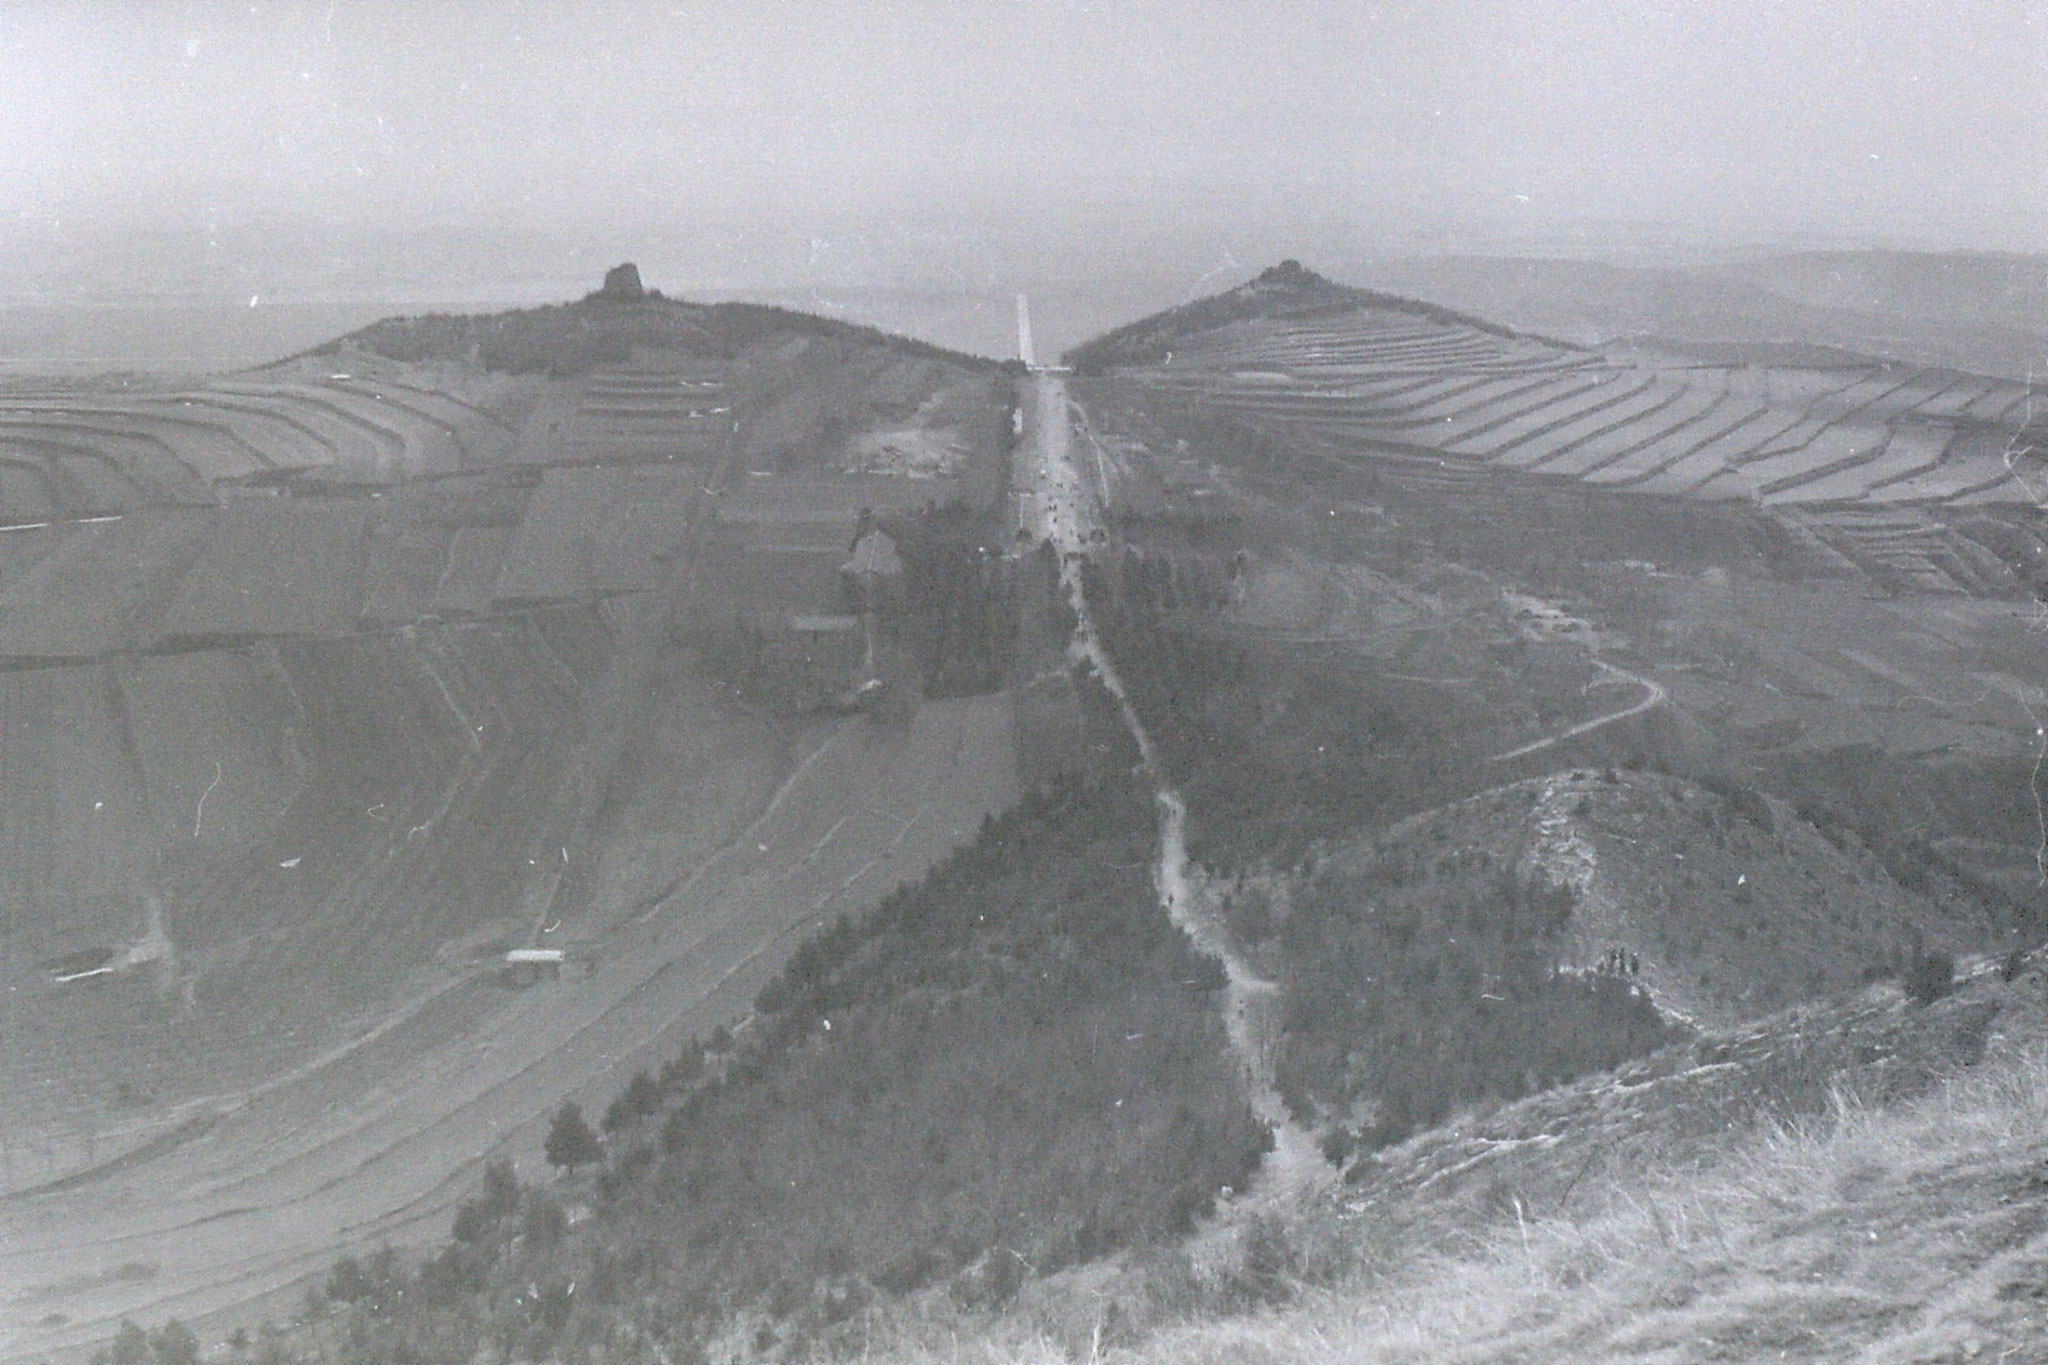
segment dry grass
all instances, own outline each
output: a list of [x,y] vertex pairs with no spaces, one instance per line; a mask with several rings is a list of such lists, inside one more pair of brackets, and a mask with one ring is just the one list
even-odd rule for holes
[[[1452,1256],[1382,1245],[1354,1219],[1348,1270],[1321,1285],[1296,1281],[1287,1306],[1239,1316],[1193,1316],[1130,1342],[1099,1288],[1096,1314],[1017,1313],[986,1331],[903,1324],[867,1358],[924,1362],[1163,1361],[1247,1365],[1263,1362],[1665,1362],[1803,1360],[1878,1362],[2048,1361],[2048,1049],[2005,1049],[1921,1099],[1898,1109],[1875,1108],[1843,1094],[1824,1118],[1797,1126],[1765,1124],[1704,1168],[1667,1167],[1612,1186],[1589,1213],[1551,1218],[1507,1217],[1477,1254]],[[1310,1217],[1286,1230],[1300,1244],[1324,1242],[1312,1255],[1328,1256],[1327,1230]]]

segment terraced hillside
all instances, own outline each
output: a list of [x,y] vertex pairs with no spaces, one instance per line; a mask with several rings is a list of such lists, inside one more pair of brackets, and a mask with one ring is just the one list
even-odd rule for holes
[[[399,319],[267,368],[180,386],[139,379],[19,384],[0,396],[0,1031],[0,1353],[103,1337],[124,1311],[210,1311],[289,1284],[344,1242],[438,1232],[453,1176],[493,1149],[538,1159],[536,1123],[562,1096],[597,1087],[673,1030],[719,1023],[775,966],[788,931],[871,902],[942,854],[1012,795],[1008,702],[997,695],[937,705],[885,727],[862,717],[749,716],[728,705],[676,641],[678,612],[703,598],[697,549],[723,498],[766,544],[852,526],[860,510],[987,493],[1004,410],[986,364],[772,309],[712,309],[653,297],[483,318]],[[500,979],[506,949],[567,945],[569,977],[525,993]],[[956,453],[946,467],[870,458],[888,442]],[[787,610],[836,610],[837,559],[812,600],[797,590]]]
[[2028,384],[1843,355],[1815,364],[1743,363],[1628,347],[1589,350],[1511,332],[1450,310],[1337,286],[1290,262],[1231,292],[1123,329],[1077,350],[1070,359],[1085,374],[1111,376],[1153,408],[1178,407],[1350,458],[1374,453],[1434,458],[1450,469],[1525,471],[1611,489],[1761,505],[1853,562],[1929,589],[1979,591],[1987,556],[1944,528],[1973,511],[2031,507],[2043,489],[2048,396]]
[[397,367],[357,355],[346,370],[312,357],[198,385],[169,385],[142,379],[65,384],[18,382],[0,394],[0,525],[72,521],[160,506],[210,503],[221,486],[274,484],[288,478],[386,482],[491,465],[507,455],[518,405],[517,385],[505,377],[481,373],[408,376]]

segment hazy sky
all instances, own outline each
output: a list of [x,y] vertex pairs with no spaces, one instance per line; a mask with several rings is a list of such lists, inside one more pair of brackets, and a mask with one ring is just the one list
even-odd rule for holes
[[1167,0],[754,0],[626,5],[497,3],[128,4],[9,0],[0,5],[0,247],[149,226],[180,232],[285,218],[401,242],[409,231],[624,236],[664,222],[710,236],[776,232],[830,251],[835,232],[916,223],[1058,242],[1070,222],[1188,227],[1197,221],[1476,224],[1508,239],[1621,221],[1741,235],[1801,230],[1960,245],[2048,248],[2048,4],[2005,0],[1648,3],[1644,0],[1438,0],[1409,4]]

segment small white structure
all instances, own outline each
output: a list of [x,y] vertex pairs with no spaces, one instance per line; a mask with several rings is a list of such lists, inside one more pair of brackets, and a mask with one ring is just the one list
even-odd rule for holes
[[516,987],[532,986],[543,980],[560,980],[564,974],[567,959],[564,950],[547,948],[515,948],[506,952],[503,980]]

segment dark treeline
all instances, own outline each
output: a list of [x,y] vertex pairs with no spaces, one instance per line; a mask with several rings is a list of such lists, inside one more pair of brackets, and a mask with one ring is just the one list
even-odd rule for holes
[[[717,1341],[751,1355],[801,1357],[858,1347],[861,1310],[877,1296],[937,1286],[966,1309],[1003,1303],[1030,1274],[1185,1234],[1223,1185],[1241,1185],[1271,1139],[1246,1106],[1220,1032],[1217,964],[1195,954],[1157,908],[1149,877],[1156,835],[1150,790],[1134,780],[1097,785],[1059,784],[986,823],[978,839],[860,921],[844,919],[800,948],[762,993],[746,1026],[688,1049],[654,1076],[637,1076],[605,1113],[602,1160],[553,1191],[524,1186],[499,1166],[458,1213],[449,1244],[416,1265],[388,1255],[339,1264],[287,1337],[266,1336],[273,1361],[419,1362],[456,1359],[697,1360]],[[583,1153],[580,1119],[564,1114],[556,1124],[564,1160]],[[574,1228],[564,1206],[588,1201],[591,1211]]]
[[885,523],[897,542],[903,568],[901,592],[881,613],[884,629],[909,649],[928,697],[971,695],[999,689],[1010,682],[1017,662],[1020,591],[1043,586],[1038,576],[1019,572],[1019,561],[1002,558],[1006,540],[993,518],[957,502]]

